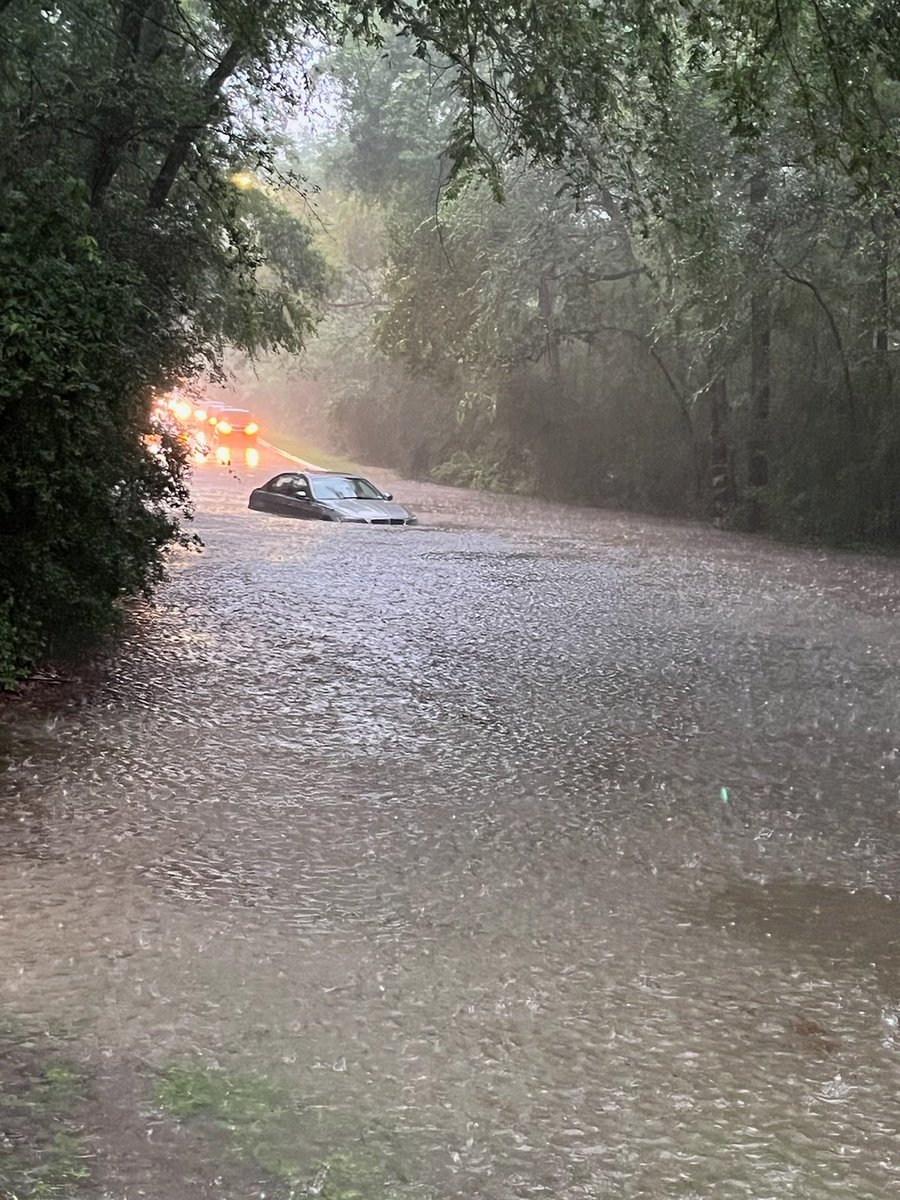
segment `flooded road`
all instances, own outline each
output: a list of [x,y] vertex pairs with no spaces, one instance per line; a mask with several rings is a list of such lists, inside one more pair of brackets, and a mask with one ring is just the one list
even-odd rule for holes
[[[48,1042],[85,1081],[79,1120],[90,1176],[56,1194],[116,1198],[304,1196],[460,1200],[663,1198],[880,1200],[900,1193],[900,575],[895,561],[785,548],[696,526],[395,482],[392,489],[420,513],[419,529],[376,529],[289,521],[246,511],[246,496],[264,470],[240,480],[208,471],[195,480],[203,554],[181,554],[157,602],[137,611],[104,676],[80,702],[16,703],[4,711],[0,859],[0,1029],[22,1057]],[[25,1122],[5,1139],[11,1158],[0,1193],[30,1194],[15,1173]]]

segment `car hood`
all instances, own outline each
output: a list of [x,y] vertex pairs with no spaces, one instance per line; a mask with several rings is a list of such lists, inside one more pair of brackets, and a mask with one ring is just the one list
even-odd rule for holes
[[400,504],[388,500],[352,498],[353,499],[325,500],[319,502],[345,520],[372,521],[398,519],[407,520],[412,517],[411,512]]

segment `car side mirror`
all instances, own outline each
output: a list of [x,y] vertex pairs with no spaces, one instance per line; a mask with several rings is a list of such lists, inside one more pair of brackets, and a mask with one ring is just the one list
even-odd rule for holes
[[385,499],[389,501],[393,500],[393,494],[391,493],[386,493],[385,495]]

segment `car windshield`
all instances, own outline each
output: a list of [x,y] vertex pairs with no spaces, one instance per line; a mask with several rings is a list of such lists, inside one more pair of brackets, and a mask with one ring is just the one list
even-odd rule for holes
[[319,500],[356,499],[384,499],[383,495],[375,486],[365,479],[357,477],[331,476],[310,476],[310,482],[313,496]]

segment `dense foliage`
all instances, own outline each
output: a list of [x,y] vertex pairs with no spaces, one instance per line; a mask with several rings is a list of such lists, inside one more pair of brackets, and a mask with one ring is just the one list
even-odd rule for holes
[[64,4],[44,9],[14,1],[4,8],[4,33],[0,57],[0,129],[5,149],[0,186],[0,428],[0,680],[10,680],[29,663],[64,644],[95,635],[113,622],[120,599],[149,589],[162,573],[164,546],[182,538],[177,517],[189,510],[182,452],[168,440],[153,454],[147,441],[152,393],[205,369],[215,371],[224,345],[299,348],[313,318],[310,304],[322,290],[325,271],[304,224],[289,219],[262,188],[241,193],[228,178],[240,166],[266,171],[266,141],[243,107],[249,90],[274,107],[280,98],[266,71],[267,32],[249,6],[185,11],[159,0]]

